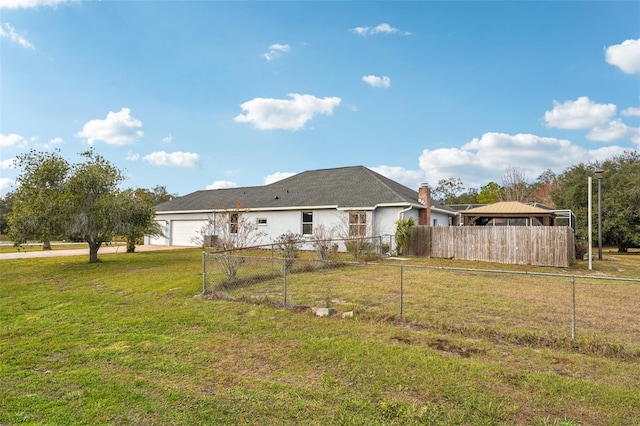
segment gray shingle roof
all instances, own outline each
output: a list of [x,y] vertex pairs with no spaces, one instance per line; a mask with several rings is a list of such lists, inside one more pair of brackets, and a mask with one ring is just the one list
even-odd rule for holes
[[354,208],[373,207],[380,204],[419,205],[417,192],[377,173],[363,166],[354,166],[338,168],[306,171],[268,185],[247,187],[198,191],[166,202],[156,206],[156,212],[183,211],[209,211],[214,209],[235,208],[238,204],[241,208],[256,209],[275,209],[297,207],[336,206],[340,208]]

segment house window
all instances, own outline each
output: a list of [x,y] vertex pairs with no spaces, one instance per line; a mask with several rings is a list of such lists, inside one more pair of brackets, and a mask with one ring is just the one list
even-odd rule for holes
[[302,234],[305,235],[311,235],[313,232],[313,212],[308,211],[310,212],[302,212]]
[[257,225],[260,226],[266,226],[267,224],[267,218],[258,218],[257,221]]
[[349,235],[359,237],[366,236],[366,212],[349,212]]
[[237,234],[238,232],[239,217],[239,213],[231,213],[230,216],[230,234]]

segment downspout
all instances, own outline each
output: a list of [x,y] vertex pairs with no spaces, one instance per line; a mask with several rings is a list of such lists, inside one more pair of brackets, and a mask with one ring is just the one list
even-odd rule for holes
[[[413,206],[409,205],[408,207],[399,211],[397,215],[399,221],[402,217],[403,218],[404,213],[413,209]],[[392,238],[390,235],[390,252],[392,248],[391,245]],[[398,253],[397,246],[395,249],[396,254]]]
[[413,209],[413,207],[411,206],[408,207],[398,212],[398,219],[400,219],[402,218],[404,213]]

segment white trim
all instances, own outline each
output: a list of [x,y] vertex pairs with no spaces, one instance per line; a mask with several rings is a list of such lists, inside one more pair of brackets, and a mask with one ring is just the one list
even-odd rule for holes
[[459,212],[451,211],[435,207],[433,207],[432,205],[431,210],[434,211],[448,215],[452,216],[456,216],[459,215]]
[[[374,210],[381,207],[404,207],[406,206],[418,208],[424,208],[424,205],[403,203],[381,203],[374,206],[362,207],[356,206],[340,207],[337,205],[324,205],[316,206],[312,205],[308,206],[264,207],[255,208],[245,207],[236,210],[241,211],[256,212],[267,211],[280,211],[303,210],[310,210],[333,209],[342,211],[349,210]],[[207,213],[233,211],[237,209],[211,209],[209,210],[184,210],[162,211],[157,211],[156,215],[167,214],[200,213]]]

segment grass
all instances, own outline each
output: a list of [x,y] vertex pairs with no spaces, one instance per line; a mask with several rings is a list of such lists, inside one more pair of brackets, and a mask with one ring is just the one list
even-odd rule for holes
[[[512,325],[482,323],[482,318],[496,315],[477,306],[505,311],[502,316],[528,314],[529,305],[543,301],[545,289],[528,294],[525,288],[533,282],[523,283],[519,293],[527,303],[500,306],[503,300],[516,297],[504,288],[497,290],[482,278],[439,270],[450,292],[439,291],[435,311],[442,311],[442,320],[401,321],[391,316],[368,315],[365,308],[352,319],[314,317],[310,312],[279,309],[266,305],[207,300],[202,296],[201,255],[197,249],[126,254],[104,254],[96,265],[76,257],[1,261],[0,266],[0,424],[381,424],[441,424],[624,425],[640,423],[640,364],[637,358],[620,357],[602,350],[580,351],[572,347],[503,338],[499,334],[527,335]],[[456,311],[446,311],[447,301],[473,308],[484,332],[474,334],[472,325],[443,321]],[[607,257],[607,267],[619,274],[635,274],[640,268],[635,257]],[[362,268],[355,270],[350,279],[364,276],[374,284],[380,271]],[[340,282],[331,282],[331,291],[341,293]],[[602,334],[600,344],[609,344],[607,332]],[[315,273],[300,274],[312,282]]]
[[[510,340],[557,347],[572,347],[583,353],[598,351],[605,354],[631,358],[640,358],[640,324],[635,320],[640,314],[640,282],[603,281],[601,271],[579,271],[580,265],[575,265],[572,272],[547,268],[531,268],[523,274],[525,268],[505,265],[483,265],[491,272],[478,270],[478,265],[447,261],[446,266],[438,259],[412,259],[409,263],[390,260],[376,263],[322,263],[302,258],[296,261],[286,277],[286,301],[289,305],[332,307],[340,312],[357,311],[361,317],[378,318],[400,318],[420,327],[462,333],[470,337],[482,336],[496,340]],[[275,258],[242,257],[236,278],[228,281],[214,259],[208,257],[207,276],[208,285],[217,297],[283,304],[285,299],[281,263]],[[619,270],[627,272],[640,268],[640,257],[622,257],[606,263],[621,262],[629,264]],[[572,340],[572,276],[576,283],[575,331],[577,339]],[[474,270],[452,270],[461,266],[476,266]]]

